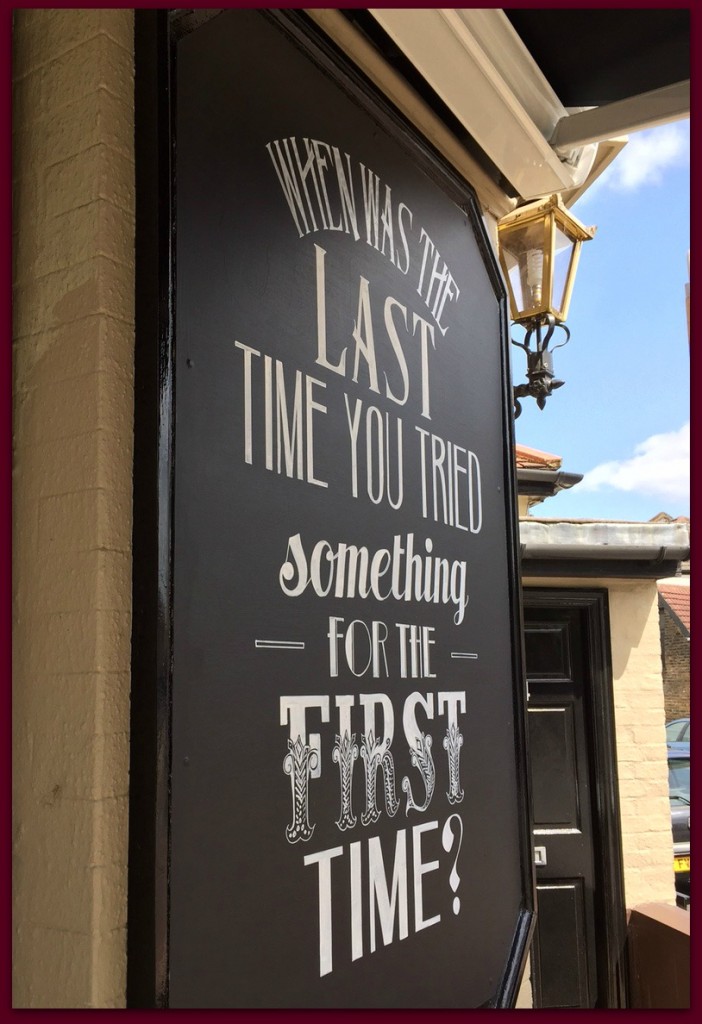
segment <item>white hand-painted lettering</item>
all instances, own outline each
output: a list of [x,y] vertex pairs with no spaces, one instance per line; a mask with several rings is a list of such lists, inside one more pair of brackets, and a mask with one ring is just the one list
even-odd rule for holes
[[[411,233],[414,220],[413,212],[405,203],[394,199],[391,185],[383,183],[374,171],[361,162],[355,163],[348,154],[324,141],[293,136],[268,142],[266,147],[285,200],[300,238],[324,230],[344,233],[357,241],[361,240],[385,257],[404,277],[409,274],[412,264]],[[421,228],[417,243],[422,258],[417,289],[443,337],[449,328],[440,322],[447,302],[457,301],[461,293],[446,263],[425,229]]]
[[[344,393],[347,421],[351,446],[351,491],[354,498],[359,497],[359,437],[361,422],[365,428],[366,491],[372,503],[378,504],[385,499],[392,508],[397,509],[402,505],[404,497],[403,430],[403,422],[399,417],[395,417],[395,436],[393,445],[390,413],[383,413],[374,406],[368,406],[363,422],[360,415],[364,404],[357,397],[352,415],[348,395]],[[391,479],[393,465],[395,480]]]
[[[349,908],[346,915],[350,922],[350,939],[351,961],[364,957],[363,917],[368,921],[370,954],[378,948],[378,922],[383,946],[407,939],[410,928],[409,901],[412,893],[414,931],[418,932],[439,923],[442,915],[425,916],[424,876],[439,869],[439,860],[423,860],[423,837],[441,850],[431,833],[439,831],[439,822],[435,820],[416,825],[411,830],[411,843],[407,844],[409,829],[400,829],[394,835],[394,848],[384,850],[380,836],[372,836],[365,842],[352,842],[349,847]],[[319,973],[320,978],[332,972],[334,963],[334,931],[332,927],[332,904],[340,899],[345,887],[333,884],[331,860],[344,856],[344,847],[335,847],[305,856],[304,865],[318,865]],[[450,821],[458,816],[452,814],[441,834],[445,836]],[[389,876],[387,866],[391,857],[392,867]],[[343,869],[340,864],[334,868],[335,873]],[[411,849],[411,868],[409,862],[408,845]],[[454,866],[451,878],[458,877]]]
[[[459,299],[460,291],[445,262],[426,231],[422,228],[419,241],[424,243],[421,270],[417,291],[422,297],[443,336],[447,333],[448,326],[441,326],[440,319],[447,300]],[[428,267],[428,259],[433,255],[431,269],[425,278],[425,272]]]
[[[281,360],[263,355],[264,377],[263,383],[264,401],[263,431],[266,469],[325,488],[328,483],[315,477],[314,462],[314,414],[325,415],[328,408],[315,398],[314,388],[327,388],[325,383],[297,370],[294,376],[294,391],[290,394],[290,384],[286,380],[284,366]],[[234,346],[244,352],[244,459],[249,465],[254,463],[254,395],[252,357],[261,358],[261,352],[237,340]]]
[[[383,307],[383,322],[392,353],[397,364],[402,385],[402,394],[395,394],[386,370],[383,366],[384,393],[387,398],[399,405],[406,405],[410,392],[410,380],[407,360],[394,312],[398,310],[404,324],[404,346],[411,346],[418,334],[421,356],[420,384],[421,388],[421,415],[431,420],[429,351],[436,348],[434,326],[416,312],[412,314],[412,330],[410,335],[407,307],[391,296],[386,296]],[[359,383],[359,374],[371,392],[380,394],[377,347],[373,323],[369,279],[360,274],[356,313],[350,333],[355,343],[352,378],[354,383]],[[315,243],[316,320],[317,324],[317,364],[341,376],[347,376],[347,345],[342,349],[335,363],[331,361],[328,348],[326,300],[326,251]]]
[[[482,498],[480,464],[475,453],[429,432],[418,426],[414,426],[420,437],[420,459],[422,486],[422,516],[474,534],[479,533],[482,527]],[[460,520],[467,514],[467,521]],[[465,478],[461,483],[461,476]]]
[[[457,559],[452,561],[432,554],[433,542],[430,537],[424,540],[425,556],[414,552],[414,533],[407,533],[403,546],[401,535],[394,535],[392,548],[380,548],[371,555],[367,547],[339,542],[335,547],[326,539],[316,541],[309,557],[305,551],[300,533],[288,537],[286,558],[279,571],[279,585],[287,597],[298,597],[310,586],[318,597],[352,598],[386,600],[391,597],[398,601],[452,604],[456,608],[453,619],[456,626],[462,623],[469,600],[467,589],[467,562]],[[390,571],[390,581],[384,580]]]

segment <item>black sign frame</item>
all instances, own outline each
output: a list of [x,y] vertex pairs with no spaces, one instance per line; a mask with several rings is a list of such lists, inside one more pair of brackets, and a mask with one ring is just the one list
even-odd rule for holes
[[[176,394],[174,318],[175,312],[175,203],[174,156],[177,145],[173,98],[177,40],[207,22],[214,12],[192,12],[176,17],[167,11],[139,10],[135,12],[137,189],[136,194],[136,324],[133,569],[133,629],[128,918],[127,1000],[130,1007],[167,1007],[169,1003],[169,897],[171,742],[171,696],[173,645],[173,597],[174,425]],[[518,545],[517,503],[506,292],[472,191],[412,127],[300,12],[265,11],[259,14],[277,25],[331,77],[411,149],[426,173],[436,178],[466,204],[498,304],[501,336],[503,468],[510,614],[513,625],[510,641],[515,677],[513,683],[520,849],[523,900],[511,949],[493,999],[484,1005],[500,1008],[514,1007],[534,926],[534,882],[528,784],[523,641]]]

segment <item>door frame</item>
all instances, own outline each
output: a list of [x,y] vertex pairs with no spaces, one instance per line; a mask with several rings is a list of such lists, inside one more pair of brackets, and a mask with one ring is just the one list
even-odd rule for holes
[[606,589],[554,588],[523,586],[523,609],[576,609],[583,612],[584,652],[588,670],[585,716],[592,798],[593,846],[596,879],[595,918],[598,937],[596,952],[599,1008],[625,1008],[628,1003],[628,975],[626,957],[626,918],[615,729],[608,593]]

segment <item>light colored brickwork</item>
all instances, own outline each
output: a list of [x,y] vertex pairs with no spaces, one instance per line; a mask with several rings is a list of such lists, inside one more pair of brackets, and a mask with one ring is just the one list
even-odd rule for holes
[[632,908],[640,903],[656,901],[675,903],[672,842],[665,735],[665,716],[656,583],[652,581],[610,590],[610,615],[613,643],[613,666],[616,730],[622,827],[622,838],[627,906]]
[[13,851],[14,1005],[18,1007],[111,1007],[125,1004],[125,974],[128,754],[131,607],[131,505],[133,384],[133,13],[128,10],[16,10],[13,51],[13,313],[13,711],[14,847]]
[[[672,843],[664,725],[665,717],[658,615],[657,587],[655,581],[586,580],[587,586],[607,588],[609,601],[614,707],[626,904],[630,909],[643,902],[675,903]],[[583,585],[571,579],[524,580],[524,586],[574,587]]]

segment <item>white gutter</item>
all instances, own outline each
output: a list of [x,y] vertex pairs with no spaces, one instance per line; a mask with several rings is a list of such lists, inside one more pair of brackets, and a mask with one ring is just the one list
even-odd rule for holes
[[597,146],[586,147],[567,164],[554,151],[548,141],[559,121],[568,115],[502,10],[419,9],[373,9],[369,12],[399,47],[505,177],[525,199],[573,188],[583,183],[593,163]]
[[394,71],[371,44],[337,10],[315,8],[304,11],[357,65],[361,70],[417,128],[475,189],[482,207],[497,220],[513,209],[516,204],[489,176],[427,104],[400,74]]
[[550,141],[556,152],[564,156],[571,150],[593,142],[610,139],[619,135],[689,117],[690,111],[690,81],[686,80],[666,87],[569,115],[560,119]]
[[[569,206],[583,193],[627,143],[623,133],[689,115],[689,83],[684,82],[623,101],[592,108],[565,109],[502,9],[369,9],[372,16],[510,184],[520,200],[526,201],[557,192]],[[306,14],[319,25],[476,190],[481,206],[497,220],[516,205],[425,101],[366,38],[336,9],[307,9]]]
[[535,560],[556,559],[663,561],[682,561],[690,557],[689,525],[677,523],[662,524],[596,521],[520,520],[519,529],[522,558]]

